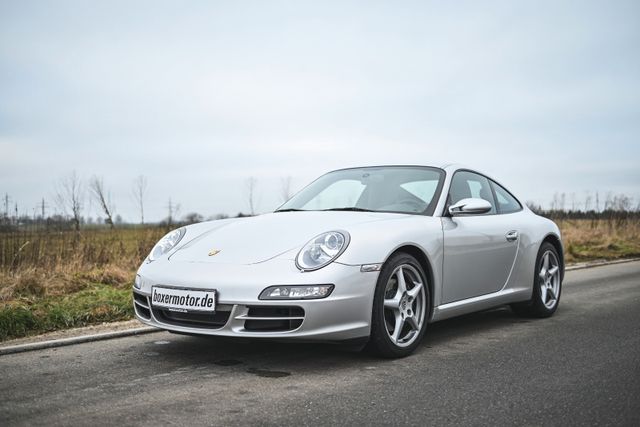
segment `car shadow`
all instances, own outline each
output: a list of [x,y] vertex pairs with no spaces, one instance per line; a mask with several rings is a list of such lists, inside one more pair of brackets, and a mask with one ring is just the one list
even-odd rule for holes
[[[145,339],[145,343],[139,350],[154,356],[157,363],[160,359],[167,364],[167,368],[187,365],[204,367],[209,366],[236,370],[241,369],[259,376],[271,377],[286,376],[297,371],[313,374],[315,372],[321,373],[330,368],[341,368],[386,361],[372,354],[360,351],[363,346],[353,347],[338,344],[286,342],[232,338],[164,334],[162,339]],[[463,342],[466,337],[512,327],[518,324],[533,321],[517,317],[507,306],[486,311],[466,315],[430,324],[427,331],[427,335],[418,350],[418,354],[429,354],[430,348]]]
[[475,334],[489,332],[493,330],[504,329],[512,327],[518,324],[528,323],[536,320],[534,319],[521,317],[517,315],[506,306],[460,316],[434,323],[428,326],[426,339],[423,341],[422,346],[433,347],[440,345],[444,345]]

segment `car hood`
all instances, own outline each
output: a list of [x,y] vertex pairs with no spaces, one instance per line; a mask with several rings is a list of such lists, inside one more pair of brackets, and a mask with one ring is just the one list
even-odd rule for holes
[[317,235],[327,231],[340,230],[349,230],[350,226],[393,219],[405,215],[383,213],[324,211],[311,211],[307,212],[289,212],[273,213],[230,221],[214,221],[187,228],[186,242],[168,257],[170,261],[218,263],[223,264],[254,264],[263,262],[291,251],[290,257],[293,258],[302,246]]

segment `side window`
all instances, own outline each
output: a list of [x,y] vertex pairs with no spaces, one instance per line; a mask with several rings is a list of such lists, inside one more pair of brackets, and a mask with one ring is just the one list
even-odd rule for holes
[[492,181],[492,185],[495,192],[498,206],[498,211],[503,214],[516,212],[521,210],[523,208],[520,204],[509,192],[499,185]]
[[486,200],[492,205],[492,209],[486,214],[495,214],[496,210],[495,203],[489,181],[488,179],[480,175],[471,172],[463,171],[459,171],[453,176],[449,192],[449,205],[454,204],[463,199],[468,198],[480,198]]

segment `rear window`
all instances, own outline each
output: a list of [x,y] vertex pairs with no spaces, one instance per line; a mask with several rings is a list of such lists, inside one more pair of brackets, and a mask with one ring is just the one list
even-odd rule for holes
[[494,182],[492,182],[498,206],[499,213],[511,213],[519,211],[523,208],[518,201],[505,189],[499,185]]

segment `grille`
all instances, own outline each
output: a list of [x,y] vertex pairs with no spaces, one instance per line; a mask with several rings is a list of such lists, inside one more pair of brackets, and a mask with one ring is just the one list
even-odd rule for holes
[[148,301],[146,296],[139,294],[134,292],[133,295],[134,299],[137,303],[146,307],[148,307]]
[[151,315],[149,307],[148,299],[146,296],[139,294],[134,291],[133,293],[134,305],[135,310],[137,315],[147,320],[151,320]]
[[218,329],[224,326],[227,322],[229,318],[231,310],[231,306],[218,305],[215,313],[206,313],[196,312],[184,313],[157,308],[153,308],[153,314],[158,321],[168,324],[179,326],[197,328]]
[[247,314],[240,317],[245,321],[244,325],[244,329],[248,331],[263,332],[276,332],[291,331],[300,327],[304,320],[304,309],[296,306],[248,306]]

